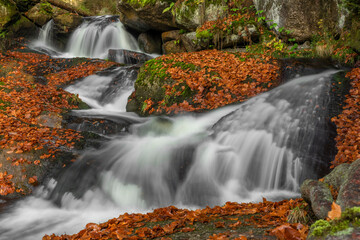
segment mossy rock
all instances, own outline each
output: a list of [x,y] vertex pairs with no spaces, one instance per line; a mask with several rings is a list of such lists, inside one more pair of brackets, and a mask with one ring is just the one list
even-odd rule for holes
[[16,5],[15,5],[7,0],[0,0],[0,34],[4,29],[4,28],[17,20],[20,16],[18,11],[17,10]]
[[212,21],[217,19],[223,16],[227,13],[227,3],[222,1],[210,0],[212,1],[204,1],[203,3],[199,3],[195,1],[184,1],[176,8],[175,13],[175,20],[178,25],[183,27],[187,30],[194,31],[206,21]]
[[349,170],[350,164],[342,164],[333,169],[333,170],[331,173],[324,177],[324,183],[325,183],[334,187],[335,187],[335,189],[339,190],[341,185],[346,181]]
[[316,221],[311,227],[307,239],[311,240],[326,239],[338,240],[349,239],[359,239],[360,233],[360,207],[354,207],[345,210],[342,214],[340,219],[330,220],[332,221],[320,220]]
[[32,7],[26,14],[26,16],[37,24],[42,26],[46,24],[47,22],[51,20],[53,15],[54,9],[51,4],[45,3],[39,3]]

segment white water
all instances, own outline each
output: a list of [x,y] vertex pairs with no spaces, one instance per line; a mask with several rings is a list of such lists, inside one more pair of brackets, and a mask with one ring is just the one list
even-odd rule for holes
[[97,17],[85,18],[84,23],[75,30],[68,43],[66,52],[71,57],[107,58],[109,49],[123,49],[127,50],[140,51],[136,39],[132,35],[128,33],[123,25],[119,20],[109,16],[99,16]]
[[126,107],[128,98],[134,90],[134,83],[136,79],[137,75],[137,69],[130,67],[118,67],[108,72],[107,76],[96,75],[92,75],[77,83],[66,88],[67,91],[76,94],[78,94],[80,98],[92,108],[101,110],[117,112],[126,112]]
[[[325,110],[328,102],[329,78],[334,71],[329,71],[321,74],[304,77],[294,80],[267,93],[258,96],[242,104],[219,109],[202,115],[179,116],[175,118],[155,118],[143,119],[143,123],[133,125],[130,133],[126,136],[118,136],[101,149],[87,152],[56,181],[52,180],[46,187],[40,187],[35,195],[19,202],[7,213],[1,216],[0,225],[0,239],[33,239],[40,238],[46,233],[75,233],[81,229],[89,222],[101,222],[125,212],[139,212],[150,211],[156,207],[172,205],[191,207],[222,204],[228,201],[246,202],[251,201],[261,201],[263,197],[275,200],[299,196],[298,190],[301,179],[312,174],[308,167],[315,159],[310,146],[315,144],[317,132],[324,121]],[[106,90],[111,80],[106,77],[89,77],[77,84],[79,94],[100,109],[92,109],[93,114],[104,114],[102,107],[106,107],[97,100]],[[98,87],[94,83],[97,79],[99,83]],[[111,76],[117,75],[112,71]],[[120,97],[115,94],[114,99]],[[112,110],[113,115],[118,114]]]
[[59,52],[54,45],[53,40],[53,33],[54,23],[51,19],[40,31],[38,39],[32,44],[33,48],[55,57],[69,58],[78,57],[98,58],[103,59],[108,58],[108,49],[122,49],[134,51],[140,51],[137,41],[131,34],[127,32],[123,24],[119,21],[118,17],[112,16],[99,16],[95,17],[86,17],[83,22],[72,34],[67,44],[64,52]]

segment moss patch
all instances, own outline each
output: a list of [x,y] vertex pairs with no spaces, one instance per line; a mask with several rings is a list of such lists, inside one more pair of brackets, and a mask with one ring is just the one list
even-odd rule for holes
[[346,209],[342,214],[340,219],[330,220],[332,221],[320,220],[316,221],[311,227],[310,236],[317,237],[324,237],[329,235],[332,236],[348,235],[353,232],[355,228],[360,228],[360,207],[353,207],[355,208]]

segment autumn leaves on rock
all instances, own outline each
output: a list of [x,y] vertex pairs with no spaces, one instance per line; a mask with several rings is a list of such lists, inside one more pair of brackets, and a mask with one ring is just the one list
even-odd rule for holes
[[[157,101],[151,96],[144,101],[147,105],[141,110],[147,114],[158,113],[156,114],[186,112],[208,110],[224,106],[233,103],[240,102],[266,91],[274,85],[278,84],[279,67],[277,62],[269,57],[261,55],[255,56],[244,53],[231,53],[215,50],[209,50],[200,52],[171,54],[156,59],[161,61],[161,69],[156,71],[165,71],[166,78],[162,87],[165,93],[163,99]],[[151,67],[148,62],[143,70],[145,74],[151,75]],[[132,98],[137,98],[136,91]],[[180,99],[185,99],[179,103],[178,100]],[[137,84],[140,84],[138,79]]]
[[[60,146],[69,148],[73,148],[74,144],[82,136],[74,130],[49,127],[40,120],[39,115],[60,114],[67,110],[74,109],[78,107],[73,95],[58,87],[73,80],[88,75],[112,65],[113,63],[96,62],[90,63],[81,63],[75,66],[66,66],[66,60],[62,59],[52,59],[48,56],[31,53],[23,53],[15,51],[9,52],[4,55],[0,55],[0,147],[8,154],[20,154],[33,150],[38,151],[46,147],[46,151],[42,150],[42,155],[37,159],[32,160],[13,157],[7,157],[8,161],[12,161],[12,166],[17,166],[25,164],[32,164],[37,165],[41,164],[42,159],[54,157],[55,153]],[[15,186],[11,181],[14,176],[6,171],[0,173],[0,195],[6,195],[15,191],[22,192],[22,189]],[[24,174],[21,178],[28,178],[28,183],[33,184],[37,181],[37,176],[27,176]],[[61,69],[58,65],[64,65],[65,70]],[[42,80],[36,80],[40,75]]]
[[338,152],[333,163],[332,167],[336,166],[342,163],[350,163],[360,158],[360,134],[359,136],[360,128],[360,68],[355,68],[350,72],[346,76],[352,80],[352,87],[348,96],[347,97],[343,112],[337,117],[333,118],[332,120],[336,125],[338,134],[336,138]]

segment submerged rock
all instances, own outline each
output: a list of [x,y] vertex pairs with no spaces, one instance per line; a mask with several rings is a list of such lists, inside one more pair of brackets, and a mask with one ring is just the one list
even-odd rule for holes
[[119,63],[128,64],[134,64],[143,63],[153,58],[149,55],[142,53],[128,50],[122,49],[110,49],[108,53],[108,57],[110,61],[114,61]]

